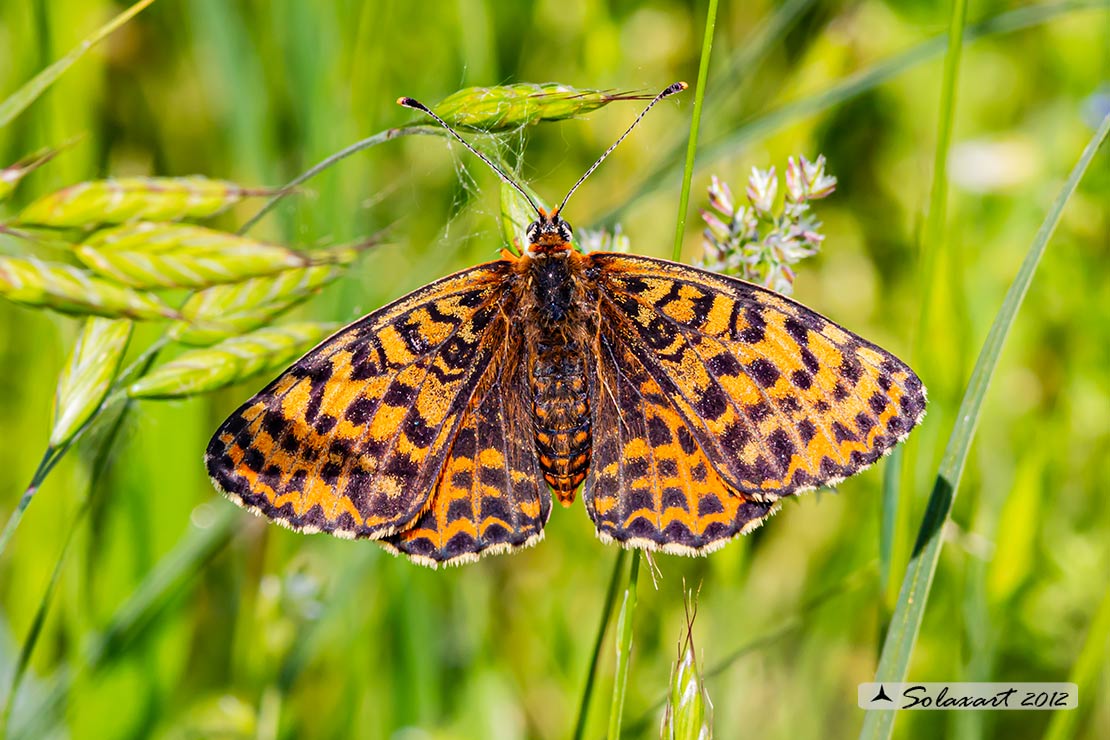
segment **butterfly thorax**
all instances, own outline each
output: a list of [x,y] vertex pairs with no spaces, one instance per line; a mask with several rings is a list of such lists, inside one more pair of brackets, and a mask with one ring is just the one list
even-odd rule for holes
[[588,334],[583,284],[577,275],[579,255],[564,244],[548,250],[529,250],[536,257],[525,257],[527,280],[522,302],[524,326],[528,327],[526,352],[532,403],[534,435],[540,466],[546,480],[561,503],[568,505],[574,500],[575,492],[586,476],[590,461],[591,441],[590,405],[583,361],[585,354],[583,344]]

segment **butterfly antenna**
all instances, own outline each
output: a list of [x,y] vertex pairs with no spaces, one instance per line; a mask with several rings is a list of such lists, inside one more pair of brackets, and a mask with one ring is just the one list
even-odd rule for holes
[[544,218],[544,213],[536,204],[526,191],[496,164],[461,137],[449,124],[425,105],[410,97],[402,97],[397,100],[398,104],[404,107],[420,111],[430,116],[446,130],[465,147],[497,173],[501,180],[512,187],[523,196],[540,217]]
[[564,198],[557,209],[553,212],[553,216],[561,213],[565,205],[576,190],[601,164],[632,131],[646,115],[656,103],[670,96],[688,88],[688,84],[684,82],[676,82],[669,86],[654,97],[628,128],[598,159],[578,180]]

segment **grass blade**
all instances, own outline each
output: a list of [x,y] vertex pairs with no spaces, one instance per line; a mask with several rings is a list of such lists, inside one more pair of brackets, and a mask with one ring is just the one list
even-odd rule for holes
[[86,54],[90,49],[127,22],[136,15],[154,2],[154,0],[140,0],[86,38],[64,56],[40,72],[13,94],[0,103],[0,128],[4,127],[27,108],[33,102],[71,66]]
[[[919,328],[919,345],[926,334],[924,324],[931,312],[930,303],[938,260],[945,250],[944,229],[946,219],[948,186],[947,163],[952,134],[958,75],[967,10],[966,0],[952,0],[952,11],[944,65],[932,183],[927,218],[922,236],[922,250],[924,259],[925,293],[922,302],[922,324]],[[923,347],[919,346],[917,354],[920,358]]]
[[708,74],[708,68],[715,27],[717,8],[717,0],[710,0],[704,33],[692,118],[685,163],[672,259],[676,261],[680,260],[694,165],[701,114]]
[[53,596],[57,588],[58,582],[74,536],[89,509],[84,504],[71,524],[45,589],[22,644],[0,715],[0,738],[6,738],[14,701],[28,669],[31,657],[41,635]]
[[596,678],[597,669],[604,638],[616,599],[619,581],[627,551],[622,548],[618,554],[614,565],[593,649],[573,736],[574,740],[583,740],[589,707]]
[[637,589],[639,566],[642,555],[639,550],[635,550],[632,555],[629,578],[617,622],[617,639],[616,664],[607,738],[611,740],[619,740],[630,662],[633,632],[633,620],[637,598]]
[[[982,402],[997,365],[1004,342],[1034,276],[1039,262],[1069,200],[1099,149],[1110,133],[1110,115],[1107,115],[1081,155],[1040,228],[996,316],[972,373],[957,415],[957,421],[948,442],[904,579],[876,672],[875,682],[896,682],[904,680],[928,599],[940,552],[943,525],[952,507],[980,414]],[[895,711],[870,711],[865,719],[860,738],[889,738],[892,733]]]
[[[944,62],[931,190],[924,229],[921,235],[919,273],[924,281],[923,294],[920,298],[921,311],[917,328],[917,337],[911,363],[924,377],[932,377],[921,365],[928,361],[925,344],[934,310],[934,286],[948,250],[945,235],[948,186],[947,165],[952,134],[959,68],[967,13],[966,0],[952,0],[947,49]],[[910,469],[914,468],[915,454],[903,451],[886,465],[891,472],[884,475],[883,516],[884,526],[880,534],[890,536],[889,541],[880,541],[880,551],[887,554],[885,567],[889,569],[881,575],[887,590],[887,608],[898,597],[894,591],[895,573],[905,566],[911,527],[908,502],[902,503],[891,487],[897,484],[903,460],[908,459]],[[892,523],[889,532],[885,524],[888,520]]]

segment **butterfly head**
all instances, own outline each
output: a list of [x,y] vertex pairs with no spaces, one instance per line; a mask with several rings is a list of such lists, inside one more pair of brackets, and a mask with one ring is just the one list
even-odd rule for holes
[[571,247],[572,230],[569,224],[561,218],[557,209],[548,214],[543,208],[538,209],[539,218],[528,226],[525,234],[528,246],[528,255],[535,256],[568,251]]

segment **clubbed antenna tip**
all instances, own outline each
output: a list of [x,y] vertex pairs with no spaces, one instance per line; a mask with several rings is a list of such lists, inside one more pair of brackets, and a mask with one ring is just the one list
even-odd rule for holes
[[577,189],[601,164],[613,151],[632,131],[653,107],[659,101],[688,88],[687,82],[680,81],[672,84],[663,90],[654,97],[626,130],[594,163],[573,186],[555,210],[555,214],[561,213],[566,204]]

